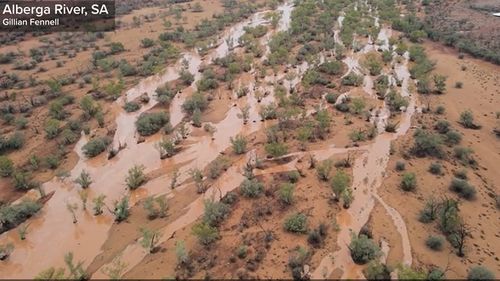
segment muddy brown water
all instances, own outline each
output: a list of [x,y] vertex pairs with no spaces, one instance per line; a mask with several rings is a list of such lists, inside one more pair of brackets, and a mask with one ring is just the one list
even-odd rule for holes
[[[402,80],[402,95],[410,98],[410,105],[403,115],[402,120],[396,134],[384,133],[384,127],[390,114],[385,103],[376,118],[372,118],[372,122],[377,125],[379,133],[374,142],[367,147],[361,148],[363,154],[355,160],[353,171],[353,181],[352,185],[354,200],[349,209],[341,211],[337,216],[336,220],[340,230],[337,237],[337,245],[339,249],[323,258],[316,270],[312,273],[311,278],[316,279],[329,278],[335,270],[342,270],[342,278],[353,279],[363,278],[362,267],[354,263],[351,258],[348,246],[351,240],[352,235],[359,233],[362,226],[366,224],[375,204],[375,200],[379,201],[391,217],[396,228],[402,238],[404,258],[403,263],[410,266],[412,262],[411,246],[409,240],[405,222],[397,211],[386,203],[378,196],[377,191],[382,182],[389,158],[391,142],[406,133],[411,124],[411,118],[415,110],[415,98],[409,95],[410,76],[407,68],[408,58],[406,53],[404,62],[396,65],[395,70],[397,78]],[[359,66],[358,59],[352,54],[344,60],[354,72]],[[374,97],[371,87],[374,83],[366,75],[363,88],[369,97]],[[378,38],[383,42],[382,46],[386,46],[391,31],[383,27]],[[386,246],[384,251],[388,251]]]

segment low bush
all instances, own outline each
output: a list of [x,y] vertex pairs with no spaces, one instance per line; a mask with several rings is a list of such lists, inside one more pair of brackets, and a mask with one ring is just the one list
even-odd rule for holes
[[465,199],[470,200],[474,199],[476,194],[476,190],[474,186],[471,185],[465,180],[457,178],[454,178],[451,183],[450,186],[450,190],[451,190],[459,194],[459,196]]
[[441,147],[442,143],[441,138],[437,135],[421,129],[420,129],[415,132],[414,137],[414,144],[411,150],[413,153],[419,157],[431,156],[438,157],[443,157],[443,152]]
[[232,138],[230,139],[233,149],[233,151],[237,154],[243,154],[246,152],[247,146],[247,142],[246,138],[242,135],[238,135],[234,138]]
[[438,120],[434,127],[434,129],[438,131],[441,134],[446,134],[450,129],[450,123],[448,121],[444,120]]
[[395,167],[397,171],[404,171],[406,167],[406,165],[404,161],[398,161],[397,160],[396,165]]
[[316,170],[318,178],[323,181],[327,181],[330,179],[330,175],[333,167],[334,165],[333,161],[329,159],[323,161],[316,166]]
[[96,137],[96,138],[89,140],[82,148],[82,150],[85,155],[86,156],[90,158],[94,157],[105,151],[107,147],[111,144],[111,139],[108,137]]
[[475,266],[470,269],[468,274],[467,276],[467,280],[476,281],[491,280],[495,280],[495,276],[493,272],[486,268],[481,266]]
[[125,182],[128,188],[132,190],[136,189],[146,182],[147,178],[144,172],[145,168],[143,165],[134,165],[133,167],[128,170],[128,174],[125,180]]
[[441,175],[442,173],[442,166],[441,164],[437,162],[434,162],[430,164],[429,168],[429,172],[435,175]]
[[126,112],[134,112],[140,109],[141,105],[139,103],[135,102],[126,102],[123,107]]
[[163,112],[156,112],[152,113],[144,113],[139,116],[135,123],[138,133],[142,136],[147,136],[152,135],[156,133],[165,125],[169,122],[169,118],[167,114]]
[[276,142],[272,143],[269,143],[265,145],[265,149],[267,153],[273,157],[279,157],[285,155],[286,155],[288,150],[286,145],[282,143]]
[[295,187],[295,185],[291,183],[285,183],[281,185],[279,190],[278,192],[279,200],[283,203],[287,205],[291,205],[293,202],[293,198]]
[[458,132],[453,130],[449,130],[444,136],[444,142],[448,145],[450,146],[457,145],[461,142],[462,138],[462,135]]
[[230,159],[224,156],[218,156],[215,160],[208,165],[208,174],[210,178],[215,179],[219,177],[222,173],[224,171],[228,169],[230,165]]
[[301,213],[297,213],[292,215],[285,219],[284,225],[284,229],[288,232],[297,233],[303,233],[307,232],[307,216]]
[[229,215],[230,211],[230,206],[222,202],[217,202],[213,200],[205,200],[204,203],[204,208],[205,208],[203,217],[203,221],[209,225],[214,227],[217,226]]
[[368,265],[363,271],[363,272],[368,281],[377,280],[390,280],[391,278],[390,274],[391,272],[389,268],[384,264],[378,261],[371,261]]
[[199,111],[204,111],[208,106],[208,102],[206,98],[202,93],[198,92],[196,92],[190,97],[186,99],[182,106],[183,109],[186,113],[191,114],[197,109],[201,110]]
[[54,119],[49,119],[45,124],[45,125],[44,129],[46,133],[46,137],[49,139],[53,139],[59,135],[61,129],[60,128],[60,123],[58,120]]
[[453,151],[454,153],[454,157],[460,160],[461,163],[465,165],[473,165],[473,167],[476,163],[472,156],[472,149],[468,147],[464,147],[460,146],[461,147],[455,147]]
[[256,179],[246,179],[241,183],[239,188],[242,195],[249,198],[255,198],[260,196],[264,189],[264,187],[263,183],[262,183]]
[[480,129],[481,127],[482,126],[478,125],[475,123],[473,113],[469,110],[463,111],[460,115],[459,123],[465,128],[474,129]]
[[14,171],[14,164],[12,160],[11,160],[6,156],[4,156],[0,155],[0,176],[3,177],[7,177],[11,176]]
[[402,177],[401,186],[401,188],[405,191],[412,191],[416,188],[417,184],[416,175],[413,173],[404,173]]
[[197,237],[199,242],[203,245],[208,245],[214,242],[220,237],[218,231],[216,227],[213,227],[208,224],[204,222],[203,222],[195,224],[192,228],[192,233]]
[[330,104],[335,104],[337,100],[338,96],[338,95],[331,93],[329,93],[325,95],[325,97],[326,101]]
[[440,251],[442,249],[444,242],[444,238],[440,236],[429,236],[426,240],[426,245],[431,249],[436,251]]
[[30,200],[25,200],[17,204],[7,205],[0,207],[0,233],[2,233],[17,226],[25,221],[39,211],[43,207],[40,203]]

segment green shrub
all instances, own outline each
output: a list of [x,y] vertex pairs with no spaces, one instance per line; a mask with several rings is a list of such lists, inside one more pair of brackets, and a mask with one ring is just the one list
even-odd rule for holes
[[144,113],[139,116],[135,123],[138,133],[142,136],[147,136],[152,135],[156,133],[165,125],[169,122],[169,118],[167,114],[163,112],[156,112],[152,113]]
[[83,188],[88,188],[92,183],[93,182],[91,177],[89,173],[84,169],[83,169],[80,174],[75,180],[74,182],[78,184]]
[[331,187],[336,196],[337,200],[341,196],[344,191],[348,188],[350,183],[350,179],[349,175],[342,170],[339,170],[332,178],[331,183]]
[[145,167],[142,165],[134,165],[133,167],[128,170],[128,174],[125,180],[125,182],[128,188],[132,190],[136,189],[147,181],[146,175],[144,173]]
[[273,157],[279,157],[287,154],[287,150],[288,150],[286,145],[282,143],[275,142],[273,143],[269,143],[265,145],[265,149],[267,153]]
[[438,157],[443,157],[443,152],[441,146],[442,142],[440,137],[427,131],[419,129],[415,132],[414,137],[414,144],[412,148],[412,152],[419,157],[431,156]]
[[423,223],[429,223],[433,221],[437,218],[438,214],[439,204],[436,200],[431,197],[426,202],[424,209],[421,210],[419,214],[419,221]]
[[301,175],[300,174],[298,171],[294,170],[295,171],[291,171],[287,173],[287,178],[290,183],[297,183],[299,180]]
[[353,235],[349,248],[353,261],[358,264],[365,264],[376,258],[380,255],[380,251],[379,247],[375,244],[373,240],[369,239],[366,235],[362,234],[357,237]]
[[333,161],[329,159],[323,161],[316,166],[316,171],[319,179],[323,181],[328,181],[330,178],[331,171],[334,165]]
[[218,156],[217,158],[208,165],[208,174],[210,178],[215,179],[219,177],[222,173],[223,171],[227,170],[230,166],[230,159],[224,156]]
[[5,177],[7,177],[11,176],[14,170],[14,165],[12,161],[6,156],[1,156],[0,154],[0,176]]
[[338,96],[338,95],[331,93],[329,93],[325,95],[325,97],[326,101],[330,104],[335,104],[337,100]]
[[156,95],[156,98],[161,105],[169,105],[177,93],[177,89],[172,89],[168,83],[166,83],[162,86],[158,87],[155,91]]
[[28,125],[29,122],[27,118],[21,117],[15,120],[15,124],[16,128],[22,130],[22,129],[26,129]]
[[363,80],[363,76],[361,75],[357,75],[356,73],[352,72],[349,73],[349,74],[342,78],[342,85],[351,86],[359,86],[362,84]]
[[465,165],[474,165],[476,164],[475,161],[472,156],[472,149],[468,147],[463,147],[459,146],[461,147],[455,147],[453,151],[454,153],[454,157],[458,159]]
[[182,106],[183,109],[186,113],[191,114],[197,109],[201,110],[199,111],[204,111],[208,106],[208,102],[206,98],[202,93],[198,92],[196,92],[190,97],[186,99]]
[[141,47],[143,48],[147,48],[152,47],[155,43],[156,42],[152,39],[148,38],[145,38],[141,40]]
[[436,251],[440,251],[442,249],[444,241],[444,238],[440,236],[429,236],[426,240],[426,245],[431,249]]
[[39,183],[32,181],[31,182],[30,176],[28,173],[20,171],[16,171],[12,176],[13,184],[16,189],[19,190],[25,191],[36,187],[40,184]]
[[244,180],[240,185],[240,191],[244,197],[253,198],[259,197],[262,192],[264,189],[264,185],[256,179],[244,179]]
[[390,280],[391,278],[390,274],[391,272],[389,268],[384,264],[378,261],[371,261],[368,265],[363,271],[363,272],[368,281],[375,280]]
[[204,209],[203,221],[209,225],[212,226],[218,226],[228,215],[230,211],[230,206],[222,202],[216,202],[213,200],[205,200],[204,203],[205,211]]
[[95,116],[96,113],[100,110],[94,99],[89,95],[85,95],[80,101],[80,107],[84,113],[84,117],[85,119],[89,119],[91,117]]
[[214,242],[219,238],[219,234],[217,228],[213,227],[208,224],[204,222],[203,222],[195,224],[192,228],[192,233],[197,237],[199,242],[204,245],[208,245]]
[[279,190],[278,193],[280,201],[285,204],[290,205],[293,203],[293,198],[295,187],[295,185],[291,183],[285,183],[281,185]]
[[61,158],[60,157],[58,154],[49,154],[45,159],[45,161],[49,168],[54,170],[55,169],[60,165]]
[[436,109],[436,114],[437,114],[441,115],[445,113],[445,107],[440,105],[441,106],[437,106]]
[[309,232],[307,240],[309,244],[310,244],[315,247],[319,247],[321,244],[323,240],[323,238],[317,229],[313,229],[313,230]]
[[119,64],[118,67],[120,71],[120,74],[124,76],[124,77],[136,75],[137,73],[137,69],[127,61],[124,59],[122,59]]
[[416,175],[413,173],[404,173],[402,177],[401,186],[401,188],[405,191],[412,191],[416,188],[417,184]]
[[459,123],[465,128],[474,129],[480,129],[481,127],[474,122],[474,118],[473,113],[469,110],[463,111],[460,115]]
[[120,222],[126,220],[130,214],[129,207],[129,201],[128,197],[124,196],[120,201],[115,201],[113,214],[115,215],[115,221]]
[[139,103],[135,102],[126,102],[123,107],[126,112],[134,112],[140,109],[141,105]]
[[238,135],[234,138],[232,138],[230,139],[233,149],[233,151],[237,154],[243,154],[246,152],[247,146],[247,142],[246,138],[242,135]]
[[110,46],[110,54],[116,54],[124,51],[125,49],[122,43],[118,42],[111,42],[109,46]]
[[429,168],[429,172],[435,175],[441,175],[442,173],[442,166],[441,164],[437,162],[434,162],[430,164]]
[[53,139],[58,136],[58,135],[60,132],[60,123],[58,120],[54,119],[49,119],[46,123],[44,129],[46,133],[46,137],[49,139]]
[[495,280],[495,276],[493,272],[492,272],[486,268],[481,266],[475,266],[470,269],[468,274],[467,276],[467,280],[475,281],[486,280]]
[[475,198],[476,192],[475,187],[471,185],[465,180],[457,178],[454,178],[451,183],[450,186],[450,190],[451,190],[459,194],[459,196],[463,197],[464,199],[471,200]]
[[0,234],[19,225],[39,211],[43,207],[40,203],[30,200],[24,200],[17,204],[7,205],[3,205],[0,209]]
[[432,281],[442,280],[445,279],[445,272],[444,272],[440,269],[435,267],[431,269],[430,269],[427,275],[427,280]]
[[398,161],[396,162],[396,166],[395,166],[397,171],[404,171],[406,166],[405,162],[403,161]]
[[301,213],[295,213],[297,214],[292,215],[285,219],[284,225],[284,229],[289,232],[298,233],[303,233],[307,232],[307,216]]
[[458,132],[453,130],[450,130],[445,134],[444,139],[445,143],[450,146],[456,145],[460,143],[462,139],[462,135]]
[[111,139],[108,137],[96,137],[96,138],[89,140],[82,148],[82,150],[85,155],[86,156],[90,158],[94,157],[105,151],[107,147],[111,144]]
[[343,67],[342,62],[338,61],[328,61],[323,63],[318,66],[318,70],[323,73],[325,73],[331,75],[338,75],[342,73]]
[[434,127],[440,134],[446,134],[450,129],[450,123],[448,121],[444,120],[438,120]]
[[425,272],[421,270],[411,268],[410,266],[405,265],[402,265],[398,266],[398,280],[425,280],[427,276]]

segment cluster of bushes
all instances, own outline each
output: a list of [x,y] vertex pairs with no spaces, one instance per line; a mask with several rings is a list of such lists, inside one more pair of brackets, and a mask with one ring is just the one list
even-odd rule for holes
[[40,203],[33,201],[29,200],[25,200],[17,204],[9,205],[5,205],[0,208],[0,234],[19,225],[39,211],[43,207]]
[[183,110],[187,113],[191,115],[192,114],[197,110],[201,112],[205,110],[208,106],[208,101],[204,94],[200,92],[195,92],[192,96],[186,99],[182,106]]
[[7,137],[3,136],[0,136],[0,154],[2,154],[8,151],[13,150],[17,150],[22,148],[24,144],[25,140],[24,135],[20,132],[16,132]]
[[139,116],[135,123],[138,133],[142,136],[147,136],[152,135],[156,133],[164,126],[169,122],[169,118],[167,114],[163,112],[155,112],[151,113],[144,113]]
[[170,87],[168,83],[167,83],[162,86],[157,88],[155,92],[156,92],[156,98],[160,104],[165,105],[169,105],[174,97],[176,96],[177,92],[177,90]]

